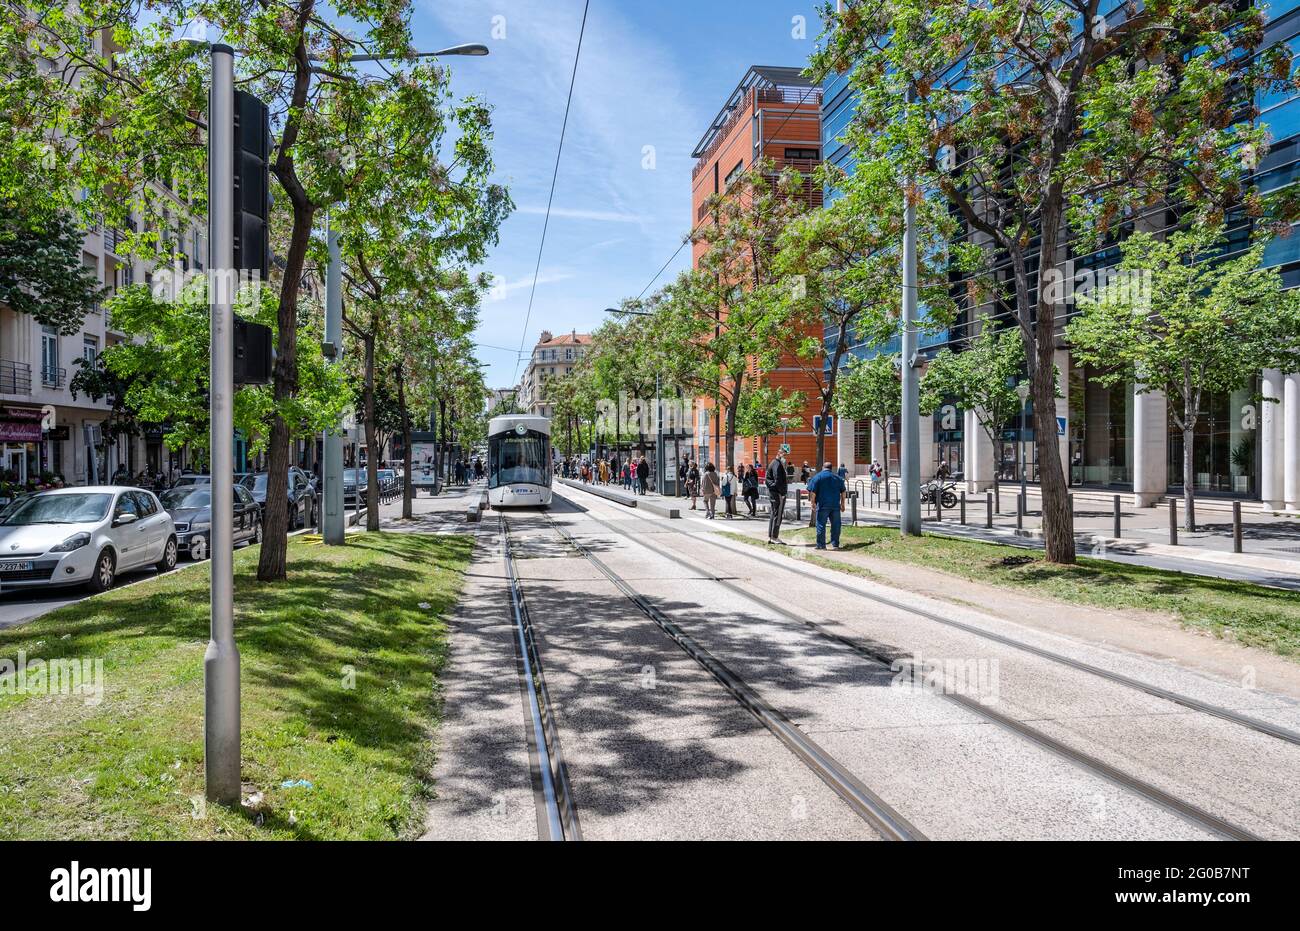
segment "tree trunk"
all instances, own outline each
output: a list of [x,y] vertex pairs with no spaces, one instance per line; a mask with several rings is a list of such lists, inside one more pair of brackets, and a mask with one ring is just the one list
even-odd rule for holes
[[737,383],[736,389],[729,400],[726,411],[725,423],[726,463],[734,471],[736,465],[735,460],[735,425],[740,397],[739,384]]
[[274,369],[273,392],[275,403],[269,440],[267,489],[263,517],[263,542],[260,549],[257,579],[263,582],[281,581],[287,577],[287,535],[289,531],[288,480],[290,431],[279,412],[284,404],[296,394],[297,386],[296,346],[298,326],[297,305],[314,212],[310,203],[294,202],[293,223],[277,314],[277,352]]
[[413,464],[412,445],[412,428],[409,409],[406,401],[403,366],[400,359],[396,366],[396,377],[398,392],[398,403],[401,416],[403,443],[403,463],[404,467],[403,484],[403,501],[402,518],[408,520],[413,519],[413,496],[412,473]]
[[1184,509],[1185,513],[1184,524],[1186,532],[1194,532],[1196,528],[1194,506],[1194,436],[1195,424],[1189,418],[1183,430],[1183,441]]
[[1042,512],[1042,530],[1046,557],[1049,562],[1060,564],[1074,564],[1076,559],[1073,522],[1068,491],[1059,451],[1055,410],[1055,371],[1052,344],[1048,337],[1040,336],[1038,340],[1045,349],[1040,356],[1033,379],[1035,433]]
[[379,507],[378,466],[379,452],[375,419],[375,381],[374,364],[375,344],[373,335],[368,335],[363,338],[364,354],[364,381],[363,385],[364,405],[364,431],[368,453],[367,458],[367,491],[366,498],[367,520],[367,531],[376,532],[380,529]]

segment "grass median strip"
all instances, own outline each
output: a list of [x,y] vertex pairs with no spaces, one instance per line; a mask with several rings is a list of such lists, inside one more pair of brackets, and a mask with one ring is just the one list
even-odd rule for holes
[[[1053,565],[1034,550],[1000,544],[932,536],[905,539],[892,527],[843,527],[843,552],[912,565],[991,585],[1017,588],[1038,596],[1074,604],[1113,609],[1150,611],[1178,617],[1184,625],[1294,659],[1300,658],[1300,594],[1242,582],[1204,577],[1082,557],[1074,566]],[[851,574],[862,567],[818,555],[815,562]],[[790,535],[801,542],[811,540],[814,532],[804,527]],[[766,548],[766,542],[738,535],[729,536]]]
[[[27,689],[0,686],[0,838],[403,838],[417,835],[430,787],[432,732],[437,723],[438,677],[446,656],[447,619],[456,603],[473,544],[469,536],[370,534],[349,537],[347,547],[323,547],[308,537],[290,540],[289,579],[276,585],[256,582],[257,548],[236,552],[236,635],[242,658],[243,806],[236,811],[203,804],[203,662],[208,636],[208,571],[196,568],[69,605],[20,628],[0,632],[0,663],[25,661]],[[37,657],[51,671],[59,659],[78,659],[89,676],[101,660],[103,693],[54,694],[52,675],[41,689],[34,685]]]

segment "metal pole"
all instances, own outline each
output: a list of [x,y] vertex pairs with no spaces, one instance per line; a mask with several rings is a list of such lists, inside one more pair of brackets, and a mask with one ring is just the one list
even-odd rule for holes
[[1121,539],[1122,528],[1121,525],[1121,499],[1119,495],[1115,495],[1113,501],[1113,537],[1116,539]]
[[993,496],[992,492],[986,492],[986,512],[985,527],[989,529],[993,528]]
[[964,526],[966,523],[966,492],[962,491],[960,495],[960,524]]
[[1020,425],[1019,448],[1021,488],[1020,492],[1022,503],[1022,510],[1027,510],[1027,465],[1025,459],[1025,431],[1027,402],[1023,402],[1020,414]]
[[1242,530],[1241,507],[1240,501],[1234,501],[1232,509],[1233,531],[1233,551],[1238,554],[1243,552],[1242,543]]
[[[905,221],[902,252],[903,272],[902,277],[901,392],[900,533],[905,536],[920,536],[922,532],[920,497],[920,441],[919,384],[914,362],[917,352],[917,269],[918,265],[916,211],[910,189],[903,191]],[[909,86],[907,100],[910,105],[914,99],[914,90]],[[908,178],[909,188],[914,179]]]
[[[343,426],[341,418],[334,429],[327,431],[324,442],[323,485],[324,508],[323,535],[325,544],[331,546],[344,545],[346,537],[343,480]],[[325,339],[335,350],[329,365],[337,365],[342,361],[342,332],[341,259],[338,232],[327,225],[328,262],[326,277],[326,306]]]
[[1170,545],[1178,546],[1177,507],[1177,503],[1175,499],[1169,500],[1169,539]]
[[212,79],[208,117],[210,368],[211,532],[210,640],[205,655],[205,771],[207,800],[233,806],[240,800],[240,659],[234,636],[233,609],[233,301],[234,171],[234,107],[233,48],[222,43],[211,46]]
[[[662,399],[661,395],[661,383],[660,374],[656,372],[656,405],[657,433],[655,463],[656,475],[654,485],[656,491],[661,495],[665,493],[667,459],[664,447]],[[635,487],[639,490],[639,480]]]

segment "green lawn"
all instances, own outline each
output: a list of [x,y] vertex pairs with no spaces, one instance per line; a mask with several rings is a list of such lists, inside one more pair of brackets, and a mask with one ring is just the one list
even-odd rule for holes
[[[892,527],[845,527],[842,533],[843,550],[928,568],[979,582],[1023,589],[1032,594],[1065,602],[1105,608],[1146,610],[1175,615],[1186,625],[1292,658],[1300,658],[1300,594],[1234,581],[1208,578],[1082,557],[1074,567],[1048,564],[1040,552],[1020,547],[931,536],[904,538]],[[810,556],[811,561],[852,572],[836,560]],[[812,540],[814,531],[804,527],[795,532],[795,539]],[[760,540],[736,537],[766,547]]]
[[[446,619],[455,605],[472,549],[471,537],[405,534],[350,535],[346,548],[327,548],[308,537],[290,540],[288,582],[266,586],[255,581],[257,550],[249,547],[236,554],[236,637],[242,656],[243,796],[256,802],[237,810],[203,805],[203,661],[208,635],[208,570],[200,566],[63,608],[29,624],[0,634],[0,658],[102,658],[104,701],[94,705],[77,695],[0,694],[0,838],[407,838],[418,834],[430,789],[431,737],[438,716],[438,676],[446,655]],[[281,786],[303,779],[312,785]]]

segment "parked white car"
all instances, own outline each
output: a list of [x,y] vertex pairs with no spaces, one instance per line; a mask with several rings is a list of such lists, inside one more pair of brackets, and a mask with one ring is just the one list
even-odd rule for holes
[[86,583],[94,592],[111,588],[118,574],[154,566],[162,573],[176,568],[178,557],[177,538],[172,518],[151,491],[115,486],[95,486],[59,489],[37,493],[19,500],[0,517],[0,590]]

